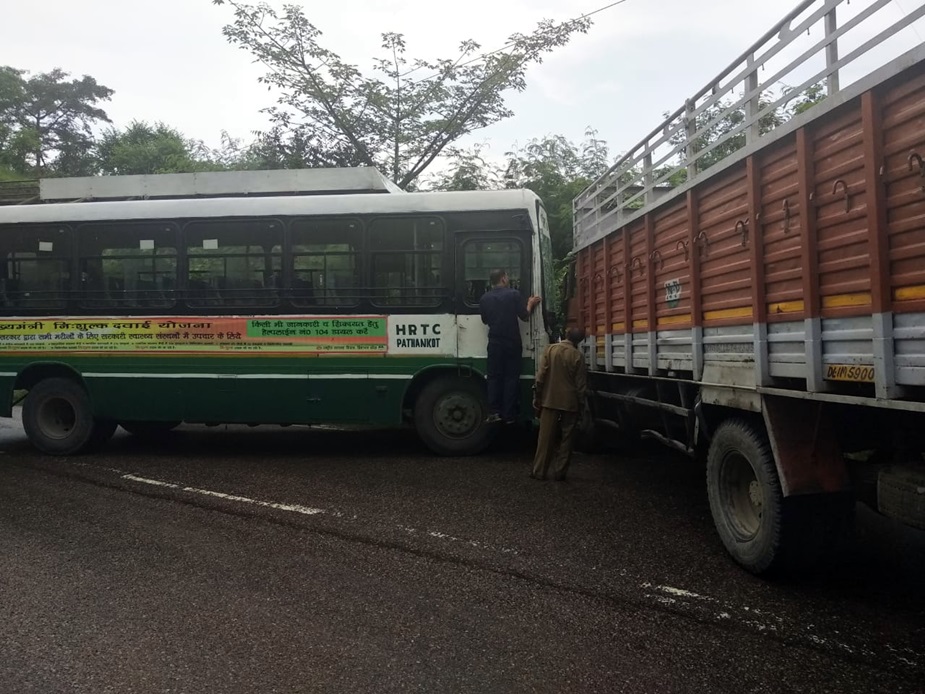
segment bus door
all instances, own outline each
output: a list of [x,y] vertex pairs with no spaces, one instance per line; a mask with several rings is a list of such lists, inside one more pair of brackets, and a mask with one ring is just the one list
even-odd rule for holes
[[[520,291],[525,299],[535,292],[532,281],[531,235],[528,231],[512,230],[488,232],[465,232],[456,234],[457,320],[458,324],[457,337],[458,354],[460,358],[487,358],[487,327],[482,323],[479,310],[479,301],[483,294],[491,289],[489,277],[494,268],[507,270],[511,287]],[[538,309],[527,323],[521,323],[521,335],[526,356],[535,357],[539,333],[543,322],[535,320],[541,314]]]

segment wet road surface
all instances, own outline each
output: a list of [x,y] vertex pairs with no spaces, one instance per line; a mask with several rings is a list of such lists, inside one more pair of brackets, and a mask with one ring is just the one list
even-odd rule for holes
[[729,560],[713,530],[700,465],[655,447],[630,456],[576,456],[569,483],[536,482],[527,477],[533,442],[528,433],[510,432],[487,454],[476,458],[438,458],[429,454],[409,431],[349,431],[267,427],[186,427],[148,442],[120,433],[98,453],[65,460],[42,455],[30,448],[17,421],[1,420],[0,454],[0,692],[915,692],[925,684],[925,536],[861,509],[856,540],[831,566],[798,582],[773,582],[749,576]]

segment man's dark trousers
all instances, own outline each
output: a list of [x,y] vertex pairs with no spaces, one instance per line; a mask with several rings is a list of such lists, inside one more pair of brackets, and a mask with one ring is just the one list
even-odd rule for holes
[[498,414],[503,420],[508,421],[514,420],[517,415],[517,410],[522,352],[522,345],[507,340],[489,339],[487,353],[488,396],[489,408],[492,414]]

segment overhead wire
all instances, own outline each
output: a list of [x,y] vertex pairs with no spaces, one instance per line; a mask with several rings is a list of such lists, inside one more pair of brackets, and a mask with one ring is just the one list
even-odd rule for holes
[[[625,3],[629,0],[615,0],[615,1],[594,10],[568,20],[551,28],[550,30],[573,24]],[[457,62],[453,64],[453,68],[466,66],[484,59],[501,52],[515,45],[515,42],[509,42],[503,46],[490,52],[484,53],[469,60],[461,63]],[[399,78],[403,78],[419,70],[423,66],[418,66],[400,75]],[[441,76],[442,73],[436,73],[420,80],[420,82],[429,81]]]
[[[899,0],[893,0],[893,2],[900,11],[904,17],[907,17],[908,15],[907,11],[900,5]],[[916,35],[921,43],[923,41],[922,37],[915,25],[915,23],[908,25]]]

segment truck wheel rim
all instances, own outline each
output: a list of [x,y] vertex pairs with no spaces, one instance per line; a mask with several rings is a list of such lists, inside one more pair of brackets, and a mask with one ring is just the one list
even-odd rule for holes
[[753,539],[759,532],[762,521],[764,502],[764,494],[762,486],[752,466],[745,457],[737,453],[730,453],[725,457],[721,481],[725,511],[733,532],[738,540],[747,541]]
[[77,413],[72,403],[65,398],[57,397],[51,397],[42,402],[37,413],[37,424],[43,435],[49,438],[59,440],[67,438],[73,430],[77,421]]

